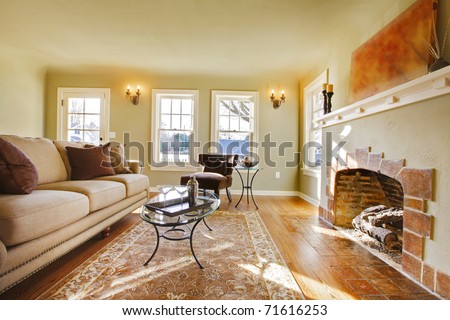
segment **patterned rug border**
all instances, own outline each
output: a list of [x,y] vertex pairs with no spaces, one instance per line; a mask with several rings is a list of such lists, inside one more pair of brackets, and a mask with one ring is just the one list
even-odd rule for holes
[[[223,211],[219,210],[213,215],[228,215],[243,216],[247,224],[252,241],[252,244],[259,261],[264,254],[267,259],[267,248],[271,253],[270,261],[276,261],[280,266],[277,271],[277,280],[283,281],[287,284],[289,289],[295,292],[299,299],[305,299],[302,292],[290,270],[257,211],[249,212],[243,212]],[[64,286],[56,290],[62,284],[74,281],[84,270],[94,270],[95,275],[88,284],[88,286],[92,285],[101,276],[105,269],[96,268],[95,265],[107,252],[112,251],[116,252],[118,258],[132,246],[139,238],[133,233],[138,230],[140,225],[145,226],[150,226],[140,220],[124,231],[112,241],[74,269],[44,292],[36,299],[47,299],[43,296],[50,295],[50,297],[60,291],[64,291]],[[281,293],[277,292],[275,283],[271,281],[265,281],[267,290],[273,300],[287,298]],[[145,227],[142,229],[139,236],[148,231]],[[186,257],[186,259],[193,260],[193,257]],[[110,266],[117,260],[112,260]],[[125,243],[126,241],[127,245],[120,245]],[[71,298],[77,299],[77,296]]]

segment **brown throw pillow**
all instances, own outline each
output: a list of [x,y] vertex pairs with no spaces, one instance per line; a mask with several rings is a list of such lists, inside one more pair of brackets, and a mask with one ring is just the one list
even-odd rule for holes
[[[127,161],[124,154],[124,150],[122,145],[121,144],[113,145],[115,146],[110,146],[111,144],[112,143],[108,143],[104,145],[103,144],[103,148],[108,147],[110,147],[110,152],[111,165],[113,168],[116,174],[130,174],[134,173],[127,167]],[[91,148],[96,146],[91,144],[87,144],[83,147],[87,148]]]
[[31,193],[38,183],[38,173],[35,166],[28,156],[13,144],[0,138],[0,193],[7,194],[27,194]]
[[108,143],[107,145],[89,148],[82,148],[66,147],[67,153],[72,170],[71,171],[71,180],[87,180],[102,176],[115,175],[114,169],[112,168],[110,158],[110,148]]
[[205,165],[204,172],[208,172],[217,173],[224,175],[227,175],[227,162],[216,159],[217,160],[209,160],[205,162]]

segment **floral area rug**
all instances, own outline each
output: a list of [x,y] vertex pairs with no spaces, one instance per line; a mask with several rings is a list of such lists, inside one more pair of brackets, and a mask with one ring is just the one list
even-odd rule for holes
[[216,212],[207,218],[207,222],[213,231],[208,230],[202,222],[196,227],[193,239],[193,245],[197,257],[205,269],[200,269],[190,251],[189,240],[173,241],[161,238],[159,249],[154,257],[147,266],[142,266],[153,252],[156,242],[156,233],[152,225],[142,221],[138,222],[44,293],[38,299],[168,299],[232,300],[237,299],[251,300],[284,299],[304,299],[298,286],[267,231],[257,212],[244,213],[228,212]]

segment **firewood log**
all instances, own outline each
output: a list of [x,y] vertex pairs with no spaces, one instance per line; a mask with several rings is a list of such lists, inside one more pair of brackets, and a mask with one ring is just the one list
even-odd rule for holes
[[387,246],[392,242],[398,242],[398,238],[397,234],[387,229],[380,227],[374,226],[369,222],[364,220],[360,214],[353,219],[352,223],[355,228],[367,234]]
[[384,225],[385,224],[389,224],[395,226],[402,225],[403,217],[403,209],[399,208],[391,208],[378,212],[375,216],[371,216],[368,218],[368,222],[369,222],[374,226],[380,227]]

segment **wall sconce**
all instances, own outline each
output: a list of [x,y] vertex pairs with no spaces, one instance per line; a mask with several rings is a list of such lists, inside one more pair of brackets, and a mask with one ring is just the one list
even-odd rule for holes
[[130,86],[128,86],[127,89],[126,93],[126,97],[135,105],[138,105],[139,101],[139,97],[141,94],[140,90],[140,86],[137,86],[137,90],[135,95],[132,95],[130,90]]
[[270,97],[273,104],[273,108],[276,109],[277,109],[282,105],[280,104],[285,102],[285,95],[284,90],[282,90],[280,99],[276,99],[275,97],[274,90],[272,90],[272,93]]

